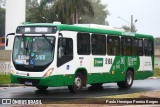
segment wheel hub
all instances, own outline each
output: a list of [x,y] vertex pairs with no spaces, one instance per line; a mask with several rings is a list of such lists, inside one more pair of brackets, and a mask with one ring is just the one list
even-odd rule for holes
[[78,88],[82,87],[81,86],[81,78],[77,77],[76,76],[74,83],[75,81],[75,86]]
[[129,75],[127,77],[127,83],[130,85],[132,82],[132,77],[133,76]]

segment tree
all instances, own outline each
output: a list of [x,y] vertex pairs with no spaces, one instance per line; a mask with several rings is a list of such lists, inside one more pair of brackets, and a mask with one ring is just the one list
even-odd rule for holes
[[42,23],[49,23],[53,22],[54,18],[55,19],[53,11],[50,6],[45,5],[45,7],[43,4],[43,6],[36,1],[32,2],[30,7],[27,12],[26,19],[27,22]]
[[159,37],[155,37],[157,38],[154,38],[154,42],[155,48],[160,47],[160,38]]
[[88,0],[56,0],[55,3],[54,9],[58,19],[59,20],[63,23],[73,24],[74,23],[78,23],[79,14],[80,15],[82,15],[89,14],[87,15],[93,17],[94,15],[94,13],[92,5],[90,1]]
[[[125,31],[130,32],[131,31],[131,27],[126,25],[123,25],[122,27]],[[137,30],[135,26],[133,26],[133,32],[137,32]]]
[[59,21],[62,23],[66,24],[83,23],[90,23],[101,24],[105,25],[109,22],[105,21],[105,20],[108,14],[110,13],[107,10],[107,5],[103,5],[100,0],[41,0],[40,4],[36,2],[32,2],[30,7],[27,12],[27,18],[26,20],[30,22],[48,22]]
[[106,19],[109,14],[109,11],[107,9],[107,4],[103,5],[105,4],[101,4],[101,0],[90,0],[92,4],[94,13],[96,14],[94,14],[94,18],[92,17],[88,17],[88,15],[81,15],[80,18],[80,23],[91,23],[104,25],[108,25],[108,21],[107,23]]
[[0,36],[4,36],[5,34],[5,9],[1,8],[0,9]]
[[0,0],[0,8],[4,8],[6,4],[6,0]]
[[52,3],[56,0],[41,0],[40,2],[40,6],[42,6],[42,7],[47,5],[48,4],[54,4]]

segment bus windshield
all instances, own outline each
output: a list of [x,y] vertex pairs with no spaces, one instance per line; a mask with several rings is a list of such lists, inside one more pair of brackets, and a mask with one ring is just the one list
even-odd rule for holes
[[54,36],[17,36],[16,35],[13,49],[12,60],[13,58],[13,63],[16,69],[20,70],[29,71],[42,71],[49,66],[49,65],[53,60],[54,56],[55,38]]

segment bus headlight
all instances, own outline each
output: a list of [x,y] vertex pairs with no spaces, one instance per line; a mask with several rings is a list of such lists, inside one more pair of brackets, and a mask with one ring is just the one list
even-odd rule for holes
[[52,68],[48,70],[43,76],[44,77],[46,77],[50,76],[54,69],[55,68]]

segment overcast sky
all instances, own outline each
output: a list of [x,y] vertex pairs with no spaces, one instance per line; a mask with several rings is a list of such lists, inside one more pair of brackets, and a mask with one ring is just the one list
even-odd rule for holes
[[102,4],[106,4],[108,5],[107,9],[109,10],[110,14],[107,19],[109,22],[110,26],[116,27],[120,27],[123,25],[129,25],[128,23],[119,18],[118,17],[118,16],[124,19],[129,22],[131,22],[131,15],[133,15],[135,21],[136,18],[138,20],[135,24],[138,31],[136,32],[141,33],[154,35],[154,37],[160,37],[160,0],[101,0]]

